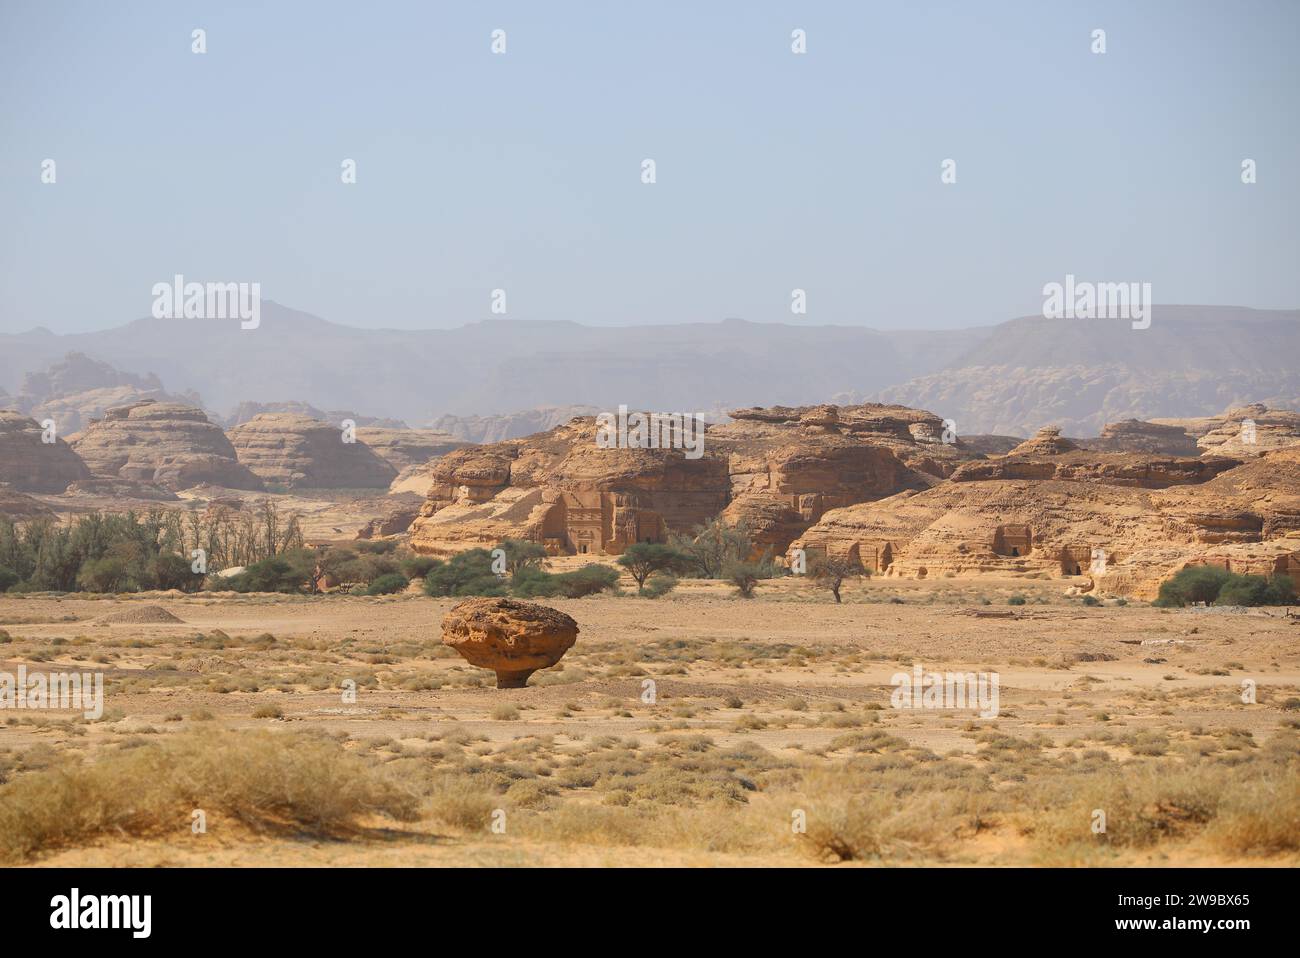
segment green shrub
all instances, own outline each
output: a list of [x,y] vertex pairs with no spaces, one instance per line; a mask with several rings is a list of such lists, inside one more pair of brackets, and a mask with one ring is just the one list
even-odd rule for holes
[[389,573],[378,577],[367,587],[366,594],[372,596],[376,595],[391,594],[404,591],[409,584],[409,580],[400,573]]
[[464,596],[505,596],[507,592],[505,580],[492,572],[492,554],[486,549],[478,548],[459,553],[446,562],[431,569],[424,578],[424,590],[430,597]]
[[557,582],[563,595],[569,598],[577,598],[598,593],[616,587],[619,577],[618,571],[608,566],[592,564],[576,570],[555,576]]
[[1021,606],[1025,605],[1027,601],[1024,596],[1014,595],[1007,600],[1007,605],[1017,606]]
[[0,567],[0,593],[6,592],[20,581],[20,576],[12,570],[4,567]]
[[401,561],[401,571],[409,578],[423,578],[434,568],[441,564],[440,560],[429,556],[413,555]]
[[1295,587],[1289,577],[1277,575],[1270,579],[1260,575],[1232,575],[1224,584],[1215,600],[1215,605],[1226,606],[1265,606],[1294,604],[1296,600]]
[[658,598],[672,591],[678,584],[678,579],[670,574],[660,573],[650,577],[641,591],[642,595],[649,598]]
[[512,581],[512,592],[516,597],[525,598],[552,597],[561,593],[561,588],[558,577],[536,568],[524,568],[515,574]]
[[1161,584],[1155,605],[1162,607],[1180,607],[1197,602],[1220,605],[1248,606],[1293,604],[1296,599],[1295,587],[1289,577],[1278,575],[1268,578],[1258,575],[1241,575],[1213,566],[1195,566],[1183,569]]
[[1086,606],[1093,607],[1102,605],[1101,601],[1094,596],[1090,595],[1084,595],[1082,599],[1082,604]]
[[227,588],[237,592],[272,592],[287,593],[302,592],[309,589],[315,565],[315,556],[310,550],[295,550],[262,560],[249,566],[242,572],[226,580]]

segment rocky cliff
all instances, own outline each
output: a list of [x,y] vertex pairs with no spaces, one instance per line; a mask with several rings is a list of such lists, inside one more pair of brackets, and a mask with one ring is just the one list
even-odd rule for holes
[[94,421],[70,443],[95,475],[154,484],[173,491],[203,484],[246,490],[261,490],[263,483],[247,467],[238,461],[234,447],[223,431],[209,420],[202,410],[189,406],[149,399],[108,410],[102,419]]
[[62,493],[73,481],[90,478],[90,470],[65,441],[54,433],[54,442],[43,442],[47,432],[36,420],[11,410],[0,410],[0,482],[5,482],[20,492]]
[[257,414],[253,419],[230,430],[228,434],[239,461],[269,485],[293,488],[349,489],[387,488],[398,471],[361,440],[347,442],[344,431],[330,423],[290,413]]

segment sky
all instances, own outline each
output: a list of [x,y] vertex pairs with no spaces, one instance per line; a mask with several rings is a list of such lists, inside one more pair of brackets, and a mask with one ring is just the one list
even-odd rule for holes
[[[443,328],[491,318],[492,290],[503,288],[508,318],[608,325],[709,322],[725,319],[899,329],[980,326],[1041,311],[1046,282],[1151,282],[1154,301],[1295,309],[1300,303],[1300,4],[1291,0],[1084,2],[579,2],[85,2],[0,0],[0,334],[43,326],[60,333],[109,328],[149,314],[156,282],[260,282],[263,296],[338,323],[367,327]],[[192,53],[192,30],[205,29],[207,53]],[[792,290],[805,290],[807,312],[791,312]],[[356,160],[356,183],[341,182],[343,160]],[[805,30],[807,53],[791,52],[793,30]],[[1256,161],[1256,183],[1241,182],[1245,158]],[[654,159],[656,182],[642,183],[642,160]],[[940,181],[946,159],[956,160],[956,183]],[[1092,53],[1095,29],[1105,30],[1106,53]],[[505,54],[492,52],[493,30],[505,31]],[[54,159],[55,183],[41,182],[44,160]]]

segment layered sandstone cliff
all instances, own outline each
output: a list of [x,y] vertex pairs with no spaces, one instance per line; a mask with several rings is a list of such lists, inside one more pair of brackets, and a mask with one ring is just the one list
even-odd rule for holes
[[930,413],[869,403],[853,407],[772,407],[730,411],[731,422],[707,428],[700,457],[691,459],[682,449],[602,448],[597,444],[597,421],[585,416],[537,436],[451,452],[432,466],[427,500],[412,528],[412,545],[421,552],[445,553],[510,537],[538,540],[553,554],[617,554],[636,541],[663,541],[670,533],[684,533],[718,516],[751,528],[756,549],[778,552],[828,510],[934,484],[973,454],[956,442],[944,442],[943,422]]
[[290,413],[259,414],[251,420],[231,429],[228,434],[239,461],[267,484],[291,488],[356,489],[387,488],[397,474],[397,469],[378,455],[364,442],[330,423]]
[[202,410],[185,405],[148,399],[108,410],[102,419],[94,421],[70,443],[96,476],[153,484],[172,491],[208,484],[232,489],[259,490],[264,485],[247,467],[238,461],[234,447],[223,431],[209,420]]
[[[1300,447],[1270,451],[1245,465],[1222,457],[1214,462],[1213,477],[1154,489],[1101,475],[973,478],[961,473],[984,468],[984,464],[963,467],[953,482],[831,512],[791,545],[791,549],[850,557],[877,574],[908,577],[977,575],[983,573],[1078,577],[1082,588],[1142,597],[1153,597],[1160,582],[1185,565],[1211,562],[1237,571],[1290,574],[1300,580]],[[1134,462],[1134,471],[1148,468]]]
[[[64,440],[58,437],[57,430],[50,432],[35,420],[11,410],[0,410],[0,482],[5,482],[20,492],[61,493],[74,481],[90,478],[92,472]],[[46,437],[54,440],[46,443]]]

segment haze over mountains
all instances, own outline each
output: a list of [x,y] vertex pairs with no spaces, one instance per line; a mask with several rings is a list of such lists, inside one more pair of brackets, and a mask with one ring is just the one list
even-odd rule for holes
[[237,321],[143,319],[100,332],[60,335],[41,329],[0,336],[0,406],[14,404],[28,374],[38,374],[73,351],[85,355],[175,393],[198,393],[207,408],[227,418],[243,403],[295,402],[424,424],[438,417],[496,416],[549,406],[632,407],[704,412],[741,406],[882,400],[922,408],[955,420],[961,433],[1028,434],[1042,425],[1057,424],[1070,435],[1094,435],[1104,423],[1121,419],[1213,415],[1227,407],[1257,401],[1294,408],[1300,405],[1300,312],[1202,306],[1157,306],[1150,329],[1133,330],[1127,321],[1016,319],[993,327],[928,331],[890,331],[848,326],[790,326],[729,319],[717,323],[595,328],[572,323],[500,319],[477,322],[452,330],[394,330],[349,328],[266,301],[259,329],[241,331]]

